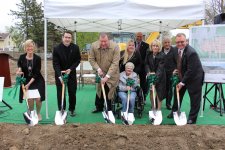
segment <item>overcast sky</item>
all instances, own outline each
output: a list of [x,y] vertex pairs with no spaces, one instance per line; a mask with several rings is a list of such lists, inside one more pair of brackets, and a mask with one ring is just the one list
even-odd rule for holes
[[[4,27],[8,26],[11,27],[9,26],[14,25],[14,16],[8,15],[9,13],[10,15],[10,10],[17,10],[17,8],[16,4],[22,3],[21,2],[21,0],[7,0],[9,1],[5,1],[4,3],[1,3],[0,8],[0,19],[1,17],[0,26],[0,32],[6,32],[6,28]],[[37,0],[38,3],[43,2],[43,0]]]
[[0,32],[5,32],[6,30],[5,31],[5,26],[9,26],[13,25],[13,17],[11,15],[7,15],[10,13],[10,10],[17,10],[16,2],[17,3],[21,2],[19,1],[21,0],[8,0],[10,1],[6,1],[0,5],[0,19],[1,17],[0,26]]

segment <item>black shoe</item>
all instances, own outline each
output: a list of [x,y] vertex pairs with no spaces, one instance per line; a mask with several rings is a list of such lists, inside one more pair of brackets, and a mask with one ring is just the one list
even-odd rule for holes
[[70,116],[72,117],[76,116],[76,115],[75,111],[70,111]]
[[166,105],[166,107],[168,110],[172,110],[172,109],[171,105]]
[[97,113],[103,111],[102,109],[97,109],[97,108],[93,110],[92,113]]
[[196,124],[196,121],[189,119],[187,122],[187,124]]
[[173,112],[172,112],[166,117],[170,119],[173,118]]

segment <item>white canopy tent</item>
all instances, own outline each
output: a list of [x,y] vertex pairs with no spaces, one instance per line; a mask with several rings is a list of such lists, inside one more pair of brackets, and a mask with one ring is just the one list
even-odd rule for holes
[[166,31],[177,28],[204,18],[204,4],[203,0],[45,0],[44,7],[44,14],[47,19],[58,26],[74,31],[75,30],[79,32],[114,32],[120,30],[120,32],[140,32]]
[[[47,50],[47,21],[54,23],[56,26],[70,30],[80,32],[143,32],[164,31],[168,31],[196,21],[204,18],[204,0],[45,0],[44,3],[45,31],[45,72],[46,86],[47,84],[47,56],[46,58]],[[46,111],[46,117],[48,118],[48,111]],[[48,106],[46,101],[46,110]]]

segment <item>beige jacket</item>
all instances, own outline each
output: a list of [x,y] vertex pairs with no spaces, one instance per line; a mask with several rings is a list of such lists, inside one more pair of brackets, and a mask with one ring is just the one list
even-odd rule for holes
[[[111,101],[114,97],[114,96],[116,89],[117,85],[118,87],[119,77],[119,68],[120,52],[119,48],[117,44],[111,41],[110,41],[108,49],[101,49],[100,47],[100,43],[101,42],[97,41],[93,43],[92,44],[89,59],[89,61],[94,70],[98,71],[97,70],[98,68],[102,68],[101,69],[104,73],[105,74],[109,75],[110,77],[106,83],[110,90],[109,89],[108,97]],[[102,85],[98,84],[97,93],[100,98],[101,96],[101,86]]]

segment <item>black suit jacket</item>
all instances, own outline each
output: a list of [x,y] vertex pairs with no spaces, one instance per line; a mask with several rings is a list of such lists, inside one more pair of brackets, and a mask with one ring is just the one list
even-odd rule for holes
[[[196,51],[189,45],[187,45],[184,50],[182,56],[182,68],[181,72],[182,76],[182,80],[181,82],[185,84],[187,87],[193,83],[196,82],[201,81],[203,84],[204,74],[204,73],[200,59]],[[177,55],[178,54],[178,50],[176,50]]]
[[80,53],[79,47],[76,45],[72,43],[67,47],[62,43],[55,47],[54,46],[53,55],[53,67],[55,71],[55,73],[56,83],[60,84],[60,82],[58,78],[61,76],[61,71],[68,70],[66,69],[71,69],[71,72],[69,76],[69,80],[73,79],[75,83],[76,77],[76,68],[80,63],[81,58]]
[[[132,57],[128,59],[126,63],[128,62],[132,62],[134,65],[135,66],[134,71],[135,72],[138,74],[140,74],[141,69],[144,69],[142,68],[141,68],[142,62],[140,53],[137,51],[135,51]],[[125,70],[125,65],[127,64],[123,64],[124,56],[124,52],[121,53],[121,58],[119,62],[120,72],[126,71]]]
[[[140,47],[139,51],[141,55],[141,57],[143,61],[144,62],[146,55],[147,49],[149,49],[149,44],[146,43],[142,41]],[[137,43],[135,40],[135,48]]]
[[145,61],[145,67],[146,73],[153,72],[155,72],[158,79],[157,78],[156,84],[156,88],[157,94],[160,100],[163,100],[165,98],[166,84],[165,85],[166,79],[166,74],[164,66],[164,57],[165,57],[164,53],[161,52],[156,55],[154,60],[152,52],[147,52],[147,55]]
[[[170,50],[166,55],[165,53],[164,62],[165,62],[164,66],[167,73],[172,74],[172,73],[177,67],[177,50],[173,47],[171,45]],[[164,53],[164,48],[162,48],[162,52]]]

